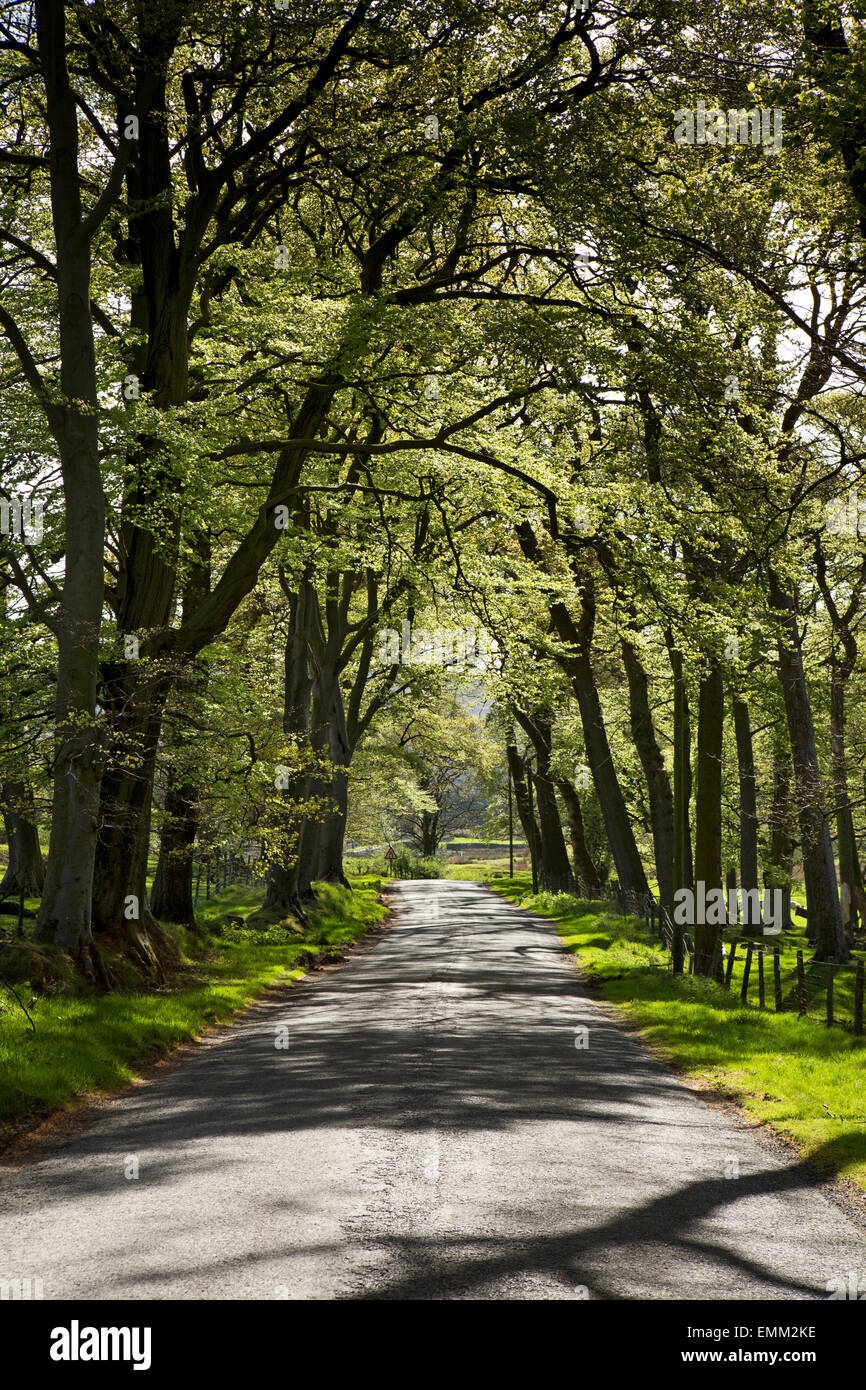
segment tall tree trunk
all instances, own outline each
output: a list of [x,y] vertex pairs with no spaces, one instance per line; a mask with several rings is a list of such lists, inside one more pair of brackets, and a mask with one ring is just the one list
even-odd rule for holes
[[[297,750],[309,745],[312,679],[310,667],[310,636],[316,595],[309,578],[305,576],[296,592],[291,590],[283,579],[283,586],[289,600],[290,619],[284,655],[284,732]],[[286,786],[280,788],[285,810],[277,835],[278,849],[269,860],[264,908],[294,914],[303,922],[307,921],[299,895],[299,872],[305,823],[303,810],[304,796],[308,781],[308,771],[304,766],[290,770]]]
[[791,876],[793,864],[793,850],[791,830],[791,805],[790,772],[787,742],[777,735],[774,741],[773,758],[773,798],[770,819],[771,834],[769,864],[764,876],[765,887],[772,889],[779,888],[782,893],[782,928],[786,931],[791,929]]
[[656,870],[660,902],[670,913],[673,909],[674,871],[674,805],[670,782],[656,735],[650,704],[648,678],[632,644],[623,637],[621,645],[629,687],[631,731],[643,768],[647,786],[650,809]]
[[751,899],[745,896],[748,891],[759,889],[758,854],[758,828],[755,769],[750,714],[747,703],[735,697],[733,701],[733,711],[738,762],[739,794],[740,884],[744,906],[744,927],[747,934],[759,935],[761,931],[760,910],[754,920],[750,920]]
[[434,811],[422,811],[420,815],[420,852],[422,857],[435,857],[440,840],[440,825],[441,813],[438,809]]
[[104,774],[93,886],[93,932],[112,941],[142,968],[160,979],[164,974],[163,963],[175,950],[148,907],[147,882],[154,778],[164,710],[171,679],[163,669],[137,675],[127,667],[103,667],[103,706],[110,712],[114,741],[114,755]]
[[198,788],[191,782],[178,783],[170,775],[165,798],[165,812],[160,835],[160,849],[151,894],[151,910],[156,919],[190,925],[195,923],[193,889],[193,849],[198,823]]
[[[699,701],[697,754],[698,760],[695,851],[695,881],[697,892],[704,885],[705,900],[713,890],[722,891],[722,771],[724,696],[722,670],[719,663],[715,662],[708,674],[701,680]],[[721,933],[721,924],[695,921],[695,974],[713,974],[721,979],[722,963],[718,944]]]
[[[301,902],[315,900],[313,882],[320,877],[323,866],[325,837],[325,822],[331,810],[330,796],[332,780],[317,764],[308,778],[304,791],[304,800],[307,812],[299,844],[297,872],[297,891]],[[335,708],[339,698],[338,690],[339,678],[336,659],[338,654],[329,649],[330,643],[318,646],[312,690],[310,744],[313,757],[319,761],[329,756],[335,724]],[[338,756],[348,757],[348,749],[344,746]],[[318,604],[313,626],[317,626]]]
[[674,683],[674,728],[673,732],[674,752],[674,831],[673,876],[674,890],[682,888],[692,889],[694,882],[690,817],[692,782],[691,759],[691,733],[689,711],[682,654],[673,645],[672,638],[668,635],[667,642]]
[[[184,20],[178,6],[140,9],[137,35],[149,62],[136,73],[134,97],[140,123],[139,139],[126,142],[135,151],[125,170],[129,208],[126,243],[141,277],[131,299],[131,327],[142,340],[127,363],[153,410],[174,412],[188,400],[189,310],[197,270],[181,256],[175,237],[169,124],[168,67]],[[170,950],[169,940],[147,908],[147,877],[156,758],[167,697],[182,665],[142,652],[105,662],[101,672],[101,701],[109,728],[109,762],[103,777],[93,899],[94,931],[110,937],[142,965],[160,975],[162,951]],[[176,474],[159,433],[145,431],[136,438],[127,458],[128,486],[121,503],[121,560],[116,588],[116,621],[121,640],[134,636],[145,646],[145,634],[165,632],[171,620],[176,592],[180,516]],[[159,523],[140,522],[156,506]]]
[[[569,677],[578,702],[586,751],[620,885],[623,890],[643,894],[648,894],[648,885],[610,749],[600,698],[591,661],[591,647],[596,612],[593,575],[587,570],[580,573],[582,608],[579,624],[575,623],[566,605],[555,600],[550,606],[551,621],[556,633],[569,650],[556,659]],[[515,530],[525,557],[543,569],[544,564],[537,538],[529,523],[523,522]]]
[[851,956],[843,932],[832,844],[826,811],[823,781],[817,755],[811,704],[806,683],[794,599],[770,570],[770,589],[773,606],[783,615],[785,632],[779,643],[780,670],[796,784],[809,922],[814,935],[815,959],[845,962]]
[[[190,775],[190,768],[197,766],[195,738],[171,720],[165,733],[163,743],[170,760],[166,780],[164,818],[161,826],[159,855],[151,893],[151,911],[154,917],[195,927],[194,894],[193,889],[194,847],[200,816],[200,790]],[[184,587],[182,616],[187,617],[210,590],[211,568],[211,544],[209,535],[202,531],[196,539],[194,560]],[[175,695],[182,701],[196,704],[206,691],[209,676],[208,663],[200,657],[188,662]]]
[[23,892],[27,896],[40,896],[44,887],[45,872],[31,790],[23,781],[10,781],[0,786],[0,796],[9,851],[9,862],[0,886],[0,898]]
[[66,539],[63,584],[55,631],[58,649],[55,707],[54,787],[48,864],[35,935],[39,941],[54,942],[69,952],[85,972],[107,981],[97,953],[92,952],[91,903],[102,759],[101,740],[96,717],[96,681],[104,597],[105,507],[100,463],[94,339],[91,315],[91,241],[119,192],[124,167],[119,157],[94,213],[84,218],[79,171],[79,113],[66,65],[65,6],[58,0],[37,0],[35,7],[39,60],[43,74],[50,149],[50,195],[57,270],[61,402],[44,406],[62,461]]
[[534,875],[538,872],[540,838],[530,798],[526,769],[515,745],[509,741],[506,751],[511,772],[514,796],[519,818],[527,844]]
[[627,892],[648,893],[648,885],[610,749],[600,698],[591,662],[582,651],[571,662],[574,688],[577,696],[588,763],[591,770],[620,887]]
[[[188,16],[183,5],[141,5],[136,12],[137,39],[148,62],[137,65],[132,105],[140,118],[140,135],[127,174],[127,245],[141,284],[132,297],[132,326],[145,340],[132,366],[151,410],[178,412],[189,401],[189,351],[191,306],[195,290],[211,288],[201,272],[223,235],[230,241],[262,228],[272,189],[257,196],[251,165],[267,158],[282,135],[262,133],[233,147],[233,156],[189,178],[183,219],[177,218],[172,176],[176,155],[171,127],[170,66]],[[124,498],[117,620],[123,634],[151,632],[147,654],[193,656],[224,630],[281,535],[275,526],[275,505],[268,500],[225,565],[215,587],[175,632],[168,632],[177,580],[177,561],[182,512],[175,472],[159,434],[141,436],[129,459],[130,486]],[[138,759],[135,768],[106,780],[94,908],[104,930],[115,922],[119,903],[143,896],[156,750],[167,689],[153,683],[150,692],[134,670],[116,668],[108,674],[108,710],[113,721],[116,748]],[[302,441],[314,437],[322,428],[331,399],[343,380],[339,347],[330,366],[309,384],[289,430]],[[280,500],[296,487],[307,453],[303,443],[282,449],[271,477],[270,496]],[[232,214],[213,237],[213,214],[230,185]],[[365,289],[375,295],[381,272],[366,266]],[[248,180],[244,197],[237,196],[240,178]],[[336,54],[347,37],[336,39]],[[159,928],[151,917],[146,929]],[[192,172],[184,157],[179,166]]]
[[866,584],[866,556],[862,559],[859,572],[845,587],[847,601],[841,611],[837,603],[837,596],[828,577],[826,558],[820,536],[815,547],[816,575],[836,639],[831,654],[830,735],[839,863],[841,914],[846,940],[851,941],[856,928],[858,915],[866,928],[866,895],[859,860],[848,783],[848,763],[846,741],[846,687],[851,674],[857,667],[858,645],[856,622]]
[[567,810],[572,848],[575,878],[582,896],[597,901],[603,897],[604,889],[600,875],[587,845],[581,807],[578,793],[568,778],[558,778],[557,783]]
[[553,892],[573,892],[575,884],[566,849],[550,768],[552,737],[550,720],[539,714],[528,715],[514,705],[514,716],[531,739],[536,755],[536,767],[532,782],[536,792],[537,821],[539,834],[539,883],[541,888]]
[[323,881],[351,887],[343,870],[343,853],[348,800],[348,783],[347,768],[351,758],[351,751],[339,675],[335,672],[332,690],[331,707],[328,723],[328,753],[332,769],[330,785],[327,791],[328,804],[320,834],[318,877]]
[[329,794],[332,809],[328,812],[322,829],[319,876],[322,881],[341,885],[351,889],[351,884],[346,877],[343,865],[346,821],[348,806],[348,776],[345,768],[336,768],[332,779]]
[[549,770],[533,774],[533,782],[536,792],[537,811],[540,840],[540,887],[552,892],[573,892],[576,886],[568,857],[555,795],[554,786],[549,776]]
[[846,938],[850,941],[857,924],[858,915],[866,928],[866,898],[859,862],[848,783],[845,694],[848,671],[844,665],[834,662],[831,679],[830,720],[830,737],[835,800],[842,923]]

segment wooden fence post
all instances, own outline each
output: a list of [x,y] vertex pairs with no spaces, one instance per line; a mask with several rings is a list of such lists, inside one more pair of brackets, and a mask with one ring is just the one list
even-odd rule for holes
[[803,955],[802,951],[798,949],[797,954],[797,976],[798,998],[798,1011],[801,1016],[805,1015],[807,1010],[806,999],[805,974],[804,968]]
[[863,1034],[864,969],[864,963],[862,959],[857,962],[855,985],[854,1008],[854,1021],[853,1028],[855,1034]]
[[672,957],[673,973],[678,974],[683,973],[684,961],[684,935],[682,923],[680,923],[675,920],[673,924]]
[[776,1012],[782,1012],[782,993],[780,963],[780,948],[776,945],[773,954],[774,992]]
[[764,968],[764,953],[762,948],[757,952],[758,958],[759,1003],[759,1007],[762,1011],[765,1007],[765,991]]
[[751,966],[753,951],[753,947],[752,943],[748,943],[741,992],[741,1002],[745,1003],[747,999],[747,995]]
[[731,940],[730,949],[728,957],[725,978],[725,988],[730,990],[737,945],[736,941]]

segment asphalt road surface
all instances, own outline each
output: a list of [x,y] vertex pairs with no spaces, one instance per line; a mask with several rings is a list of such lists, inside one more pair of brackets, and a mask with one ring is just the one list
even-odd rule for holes
[[429,881],[400,884],[397,922],[375,945],[299,988],[294,998],[260,1007],[174,1068],[111,1105],[104,1116],[55,1156],[0,1179],[0,1278],[42,1278],[45,1298],[82,1299],[827,1299],[827,1282],[855,1272],[866,1289],[866,1237],[792,1159],[777,1156],[679,1082],[585,997],[549,923],[522,913],[473,883]]

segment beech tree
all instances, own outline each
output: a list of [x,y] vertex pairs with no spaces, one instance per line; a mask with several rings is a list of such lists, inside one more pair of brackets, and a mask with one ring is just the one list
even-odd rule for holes
[[[501,657],[480,678],[502,721],[500,751],[542,887],[599,894],[608,855],[621,891],[671,906],[682,889],[805,885],[808,935],[818,959],[844,960],[866,912],[862,866],[862,568],[859,498],[863,477],[861,33],[832,4],[772,5],[769,13],[658,1],[637,13],[567,4],[555,11],[383,3],[190,7],[173,0],[115,8],[82,3],[8,5],[0,20],[0,327],[7,414],[1,499],[11,520],[18,492],[46,497],[45,534],[3,536],[4,639],[38,633],[27,660],[3,657],[4,717],[28,756],[0,765],[0,789],[11,849],[6,881],[37,893],[50,782],[50,841],[37,930],[107,987],[111,946],[153,978],[175,947],[160,920],[194,923],[193,859],[211,843],[261,840],[268,911],[303,913],[320,880],[343,884],[346,825],[393,833],[403,815],[426,850],[441,836],[445,792],[421,753],[441,675],[404,661],[402,631],[457,618],[496,639]],[[678,142],[675,116],[696,103],[785,108],[782,144]],[[719,973],[721,926],[696,923],[696,969]],[[396,654],[377,660],[382,628],[400,632]],[[154,830],[160,832],[155,882],[147,895]]]

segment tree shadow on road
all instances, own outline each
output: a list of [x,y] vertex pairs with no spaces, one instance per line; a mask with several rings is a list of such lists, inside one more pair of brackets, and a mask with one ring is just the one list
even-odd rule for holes
[[[374,1220],[346,1232],[347,1272],[359,1245],[377,1249],[388,1269],[350,1297],[397,1299],[485,1297],[484,1290],[551,1278],[567,1299],[580,1284],[602,1299],[651,1296],[629,1290],[657,1287],[659,1297],[680,1297],[692,1276],[695,1298],[738,1297],[737,1285],[765,1288],[762,1297],[821,1297],[835,1270],[796,1274],[815,1226],[815,1168],[832,1162],[834,1141],[807,1163],[766,1157],[743,1135],[749,1156],[739,1177],[724,1178],[721,1161],[739,1133],[607,1018],[582,990],[548,923],[507,914],[460,886],[446,894],[460,921],[423,920],[395,928],[374,947],[285,1001],[262,1003],[214,1043],[124,1100],[61,1154],[19,1175],[57,1223],[66,1203],[129,1192],[123,1156],[142,1155],[139,1201],[148,1187],[171,1187],[199,1202],[210,1178],[242,1200],[248,1165],[263,1162],[251,1140],[277,1137],[279,1150],[291,1155],[269,1187],[280,1194],[256,1235],[224,1225],[233,1261],[290,1260],[301,1250],[288,1236],[306,1211],[305,1162],[322,1162],[322,1131],[334,1130],[333,1144],[369,1134],[394,1157],[393,1179],[414,1192],[412,1218],[402,1225]],[[517,1160],[516,1171],[479,1177],[474,1221],[467,1208],[468,1235],[443,1208],[436,1182],[406,1168],[408,1151],[432,1136],[446,1136],[453,1152]],[[827,1261],[866,1257],[864,1238],[828,1205]],[[375,1205],[377,1177],[358,1174],[358,1210]],[[770,1209],[788,1229],[754,1229],[768,1218],[760,1199],[785,1198]],[[497,1192],[509,1195],[509,1209],[496,1213]],[[485,1225],[523,1234],[484,1236]],[[587,1030],[588,1048],[577,1047],[579,1029]],[[755,1216],[735,1204],[755,1199]],[[548,1185],[544,1164],[560,1165]],[[694,1156],[701,1176],[688,1171],[688,1155]],[[471,1198],[474,1179],[470,1163],[465,1176]],[[144,1283],[163,1276],[141,1270]],[[277,1045],[288,1025],[288,1048]]]

